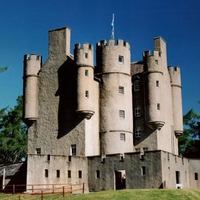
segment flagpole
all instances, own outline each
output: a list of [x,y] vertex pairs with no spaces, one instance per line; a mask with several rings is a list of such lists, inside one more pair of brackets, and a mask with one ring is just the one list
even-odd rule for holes
[[114,39],[114,12],[112,16],[111,29],[111,39]]

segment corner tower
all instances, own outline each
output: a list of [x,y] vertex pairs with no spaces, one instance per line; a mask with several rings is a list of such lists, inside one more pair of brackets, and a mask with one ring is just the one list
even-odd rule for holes
[[116,40],[116,44],[114,40],[109,40],[108,42],[102,41],[97,44],[97,60],[96,75],[101,79],[100,88],[100,130],[101,150],[101,154],[108,154],[129,152],[133,152],[133,126],[132,103],[132,89],[130,69],[130,44],[121,40]]
[[76,111],[78,115],[87,119],[90,119],[94,113],[93,103],[93,90],[94,86],[93,85],[94,81],[94,77],[93,56],[93,46],[86,43],[81,47],[80,44],[75,45],[74,54],[74,58],[77,68],[77,111]]
[[173,114],[174,124],[174,132],[176,137],[180,136],[183,132],[183,122],[182,115],[183,117],[182,110],[182,92],[181,81],[180,68],[178,67],[170,67],[168,68],[170,77],[171,84],[172,96]]
[[32,124],[33,122],[37,120],[38,116],[38,82],[39,77],[38,75],[41,68],[42,57],[34,54],[30,55],[25,55],[24,58],[24,77],[23,75],[24,83],[24,90],[23,94],[24,98],[24,105],[23,116],[24,122],[28,125]]

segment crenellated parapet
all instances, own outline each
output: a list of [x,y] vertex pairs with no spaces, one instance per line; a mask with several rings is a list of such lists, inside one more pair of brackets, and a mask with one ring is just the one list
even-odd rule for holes
[[168,69],[170,77],[171,84],[172,86],[181,87],[181,75],[180,68],[178,67],[174,67],[170,66],[169,68],[168,66]]
[[87,44],[89,43],[85,43],[81,46],[80,44],[76,44],[74,48],[74,59],[76,64],[79,65],[87,65],[91,66],[95,65],[93,63],[93,45]]
[[41,68],[42,62],[42,56],[38,56],[34,54],[30,54],[32,55],[25,55],[24,58],[24,77],[23,75],[24,83],[24,90],[23,94],[24,98],[24,103],[23,118],[25,123],[29,125],[30,124],[37,120],[38,116],[38,81],[39,73]]
[[40,71],[41,67],[42,60],[42,56],[34,54],[28,55],[30,54],[26,54],[24,57],[24,76],[38,76],[38,72]]
[[121,40],[120,39],[115,41],[115,40],[112,39],[108,41],[104,40],[103,40],[98,43],[97,43],[96,47],[97,55],[97,63],[96,72],[101,74],[102,73],[123,73],[129,75],[130,75],[130,46],[128,42]]
[[145,51],[143,54],[144,67],[145,73],[159,73],[163,74],[162,64],[162,60],[161,55],[159,51],[155,51],[155,49],[152,54],[151,51]]
[[130,44],[126,41],[119,39],[115,41],[115,40],[112,39],[107,41],[105,40],[101,40],[101,41],[97,43],[97,47],[114,46],[125,47],[129,49],[130,49]]

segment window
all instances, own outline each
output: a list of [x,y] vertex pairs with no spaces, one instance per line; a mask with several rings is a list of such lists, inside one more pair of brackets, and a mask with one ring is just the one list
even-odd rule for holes
[[134,83],[134,91],[139,91],[140,89],[139,80],[136,80]]
[[81,178],[82,178],[82,171],[80,169],[78,172],[78,177]]
[[87,89],[85,92],[85,97],[89,98],[89,91]]
[[120,139],[121,141],[125,141],[126,140],[125,135],[125,133],[120,133]]
[[180,184],[180,171],[176,171],[176,184]]
[[70,151],[71,155],[74,155],[72,156],[76,155],[76,145],[74,144],[72,145],[71,146],[71,153]]
[[158,64],[158,60],[155,60],[155,63]]
[[156,84],[156,86],[159,87],[159,81],[157,79]]
[[146,166],[142,166],[141,169],[141,174],[142,176],[146,175]]
[[135,148],[136,153],[137,152],[140,152],[140,148]]
[[124,57],[120,55],[119,56],[118,61],[121,63],[125,62],[124,61]]
[[195,175],[195,180],[198,180],[198,173],[193,174]]
[[88,70],[85,70],[85,76],[88,76],[89,72],[88,74]]
[[135,109],[135,117],[140,117],[140,109],[141,108],[137,107]]
[[119,86],[119,92],[120,94],[124,94],[124,87],[123,86]]
[[119,117],[122,119],[126,118],[125,117],[125,111],[123,110],[119,110]]
[[48,153],[47,157],[47,161],[50,161],[50,155]]
[[56,174],[57,178],[60,178],[60,170],[56,170]]
[[99,179],[100,177],[100,170],[96,170],[96,178]]
[[36,148],[36,154],[41,154],[41,148]]
[[160,103],[157,103],[157,110],[160,110]]
[[148,151],[148,147],[143,147],[143,151],[146,152]]
[[141,131],[140,127],[137,127],[135,130],[135,137],[137,138],[141,137]]
[[85,53],[85,58],[88,58],[88,53]]
[[71,170],[68,170],[68,178],[71,178]]
[[47,179],[48,175],[48,169],[45,169],[45,176]]

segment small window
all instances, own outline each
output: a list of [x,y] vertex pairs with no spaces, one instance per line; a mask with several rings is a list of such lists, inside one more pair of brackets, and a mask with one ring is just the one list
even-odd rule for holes
[[120,133],[120,139],[121,141],[125,141],[126,140],[125,135],[125,133]]
[[176,184],[180,184],[181,183],[180,180],[180,171],[176,171]]
[[72,158],[71,154],[69,157],[68,155],[68,162],[71,162],[71,156]]
[[124,87],[123,86],[119,86],[119,92],[120,94],[124,94]]
[[76,149],[77,151],[76,146],[74,143],[72,146],[71,144],[71,155],[74,155],[72,156],[76,155]]
[[96,170],[96,178],[99,179],[100,177],[100,170]]
[[134,83],[134,90],[135,92],[140,90],[139,80],[136,80]]
[[158,64],[158,60],[155,60],[155,64]]
[[71,178],[71,170],[68,170],[68,178]]
[[88,58],[88,53],[85,53],[85,58]]
[[56,170],[56,174],[57,178],[60,178],[60,170]]
[[82,178],[82,171],[80,169],[78,172],[78,177],[81,178]]
[[124,63],[124,57],[120,55],[119,54],[119,58],[118,59],[120,63]]
[[198,180],[198,173],[193,174],[195,175],[195,180]]
[[36,154],[41,154],[41,148],[36,148]]
[[47,157],[47,161],[50,161],[50,155],[48,153]]
[[161,57],[162,53],[160,51],[159,53],[159,57]]
[[88,70],[85,70],[85,76],[88,76],[89,72],[88,74]]
[[148,151],[148,147],[143,147],[143,151],[146,152]]
[[137,152],[140,152],[140,148],[135,148],[136,153]]
[[160,103],[157,103],[157,110],[160,110]]
[[156,86],[159,87],[159,81],[157,79],[156,84]]
[[123,110],[119,110],[119,117],[122,119],[126,118],[125,117],[125,111]]
[[137,127],[135,130],[135,136],[136,138],[140,138],[141,136],[141,131],[140,127]]
[[85,92],[85,97],[88,98],[89,98],[89,91],[87,89]]
[[48,175],[48,169],[45,169],[45,176],[47,179]]
[[141,113],[140,115],[140,109],[141,108],[137,107],[135,109],[135,117],[140,117]]
[[142,166],[141,169],[141,174],[142,176],[146,175],[146,166]]

